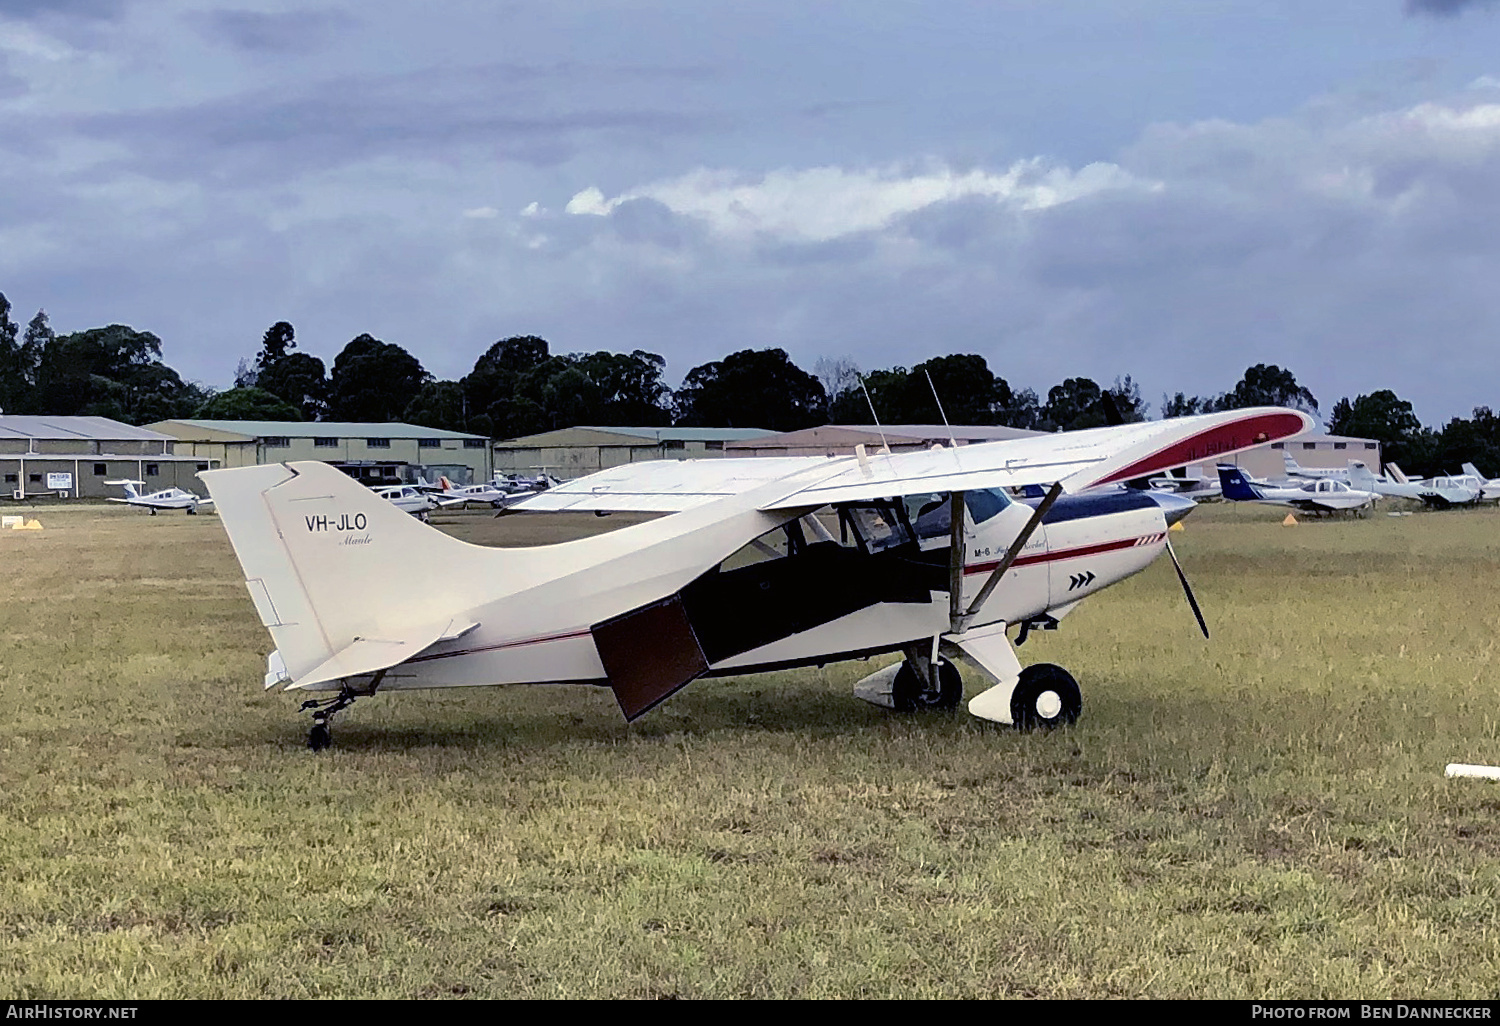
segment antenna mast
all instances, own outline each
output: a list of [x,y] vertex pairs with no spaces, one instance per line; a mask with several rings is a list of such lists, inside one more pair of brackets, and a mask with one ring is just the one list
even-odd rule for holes
[[951,426],[949,423],[934,384],[927,368],[924,368],[924,373],[931,389],[941,417],[950,437],[950,447],[956,449],[956,440]]
[[889,454],[890,450],[871,397],[862,375],[859,378],[862,390],[866,396],[869,405],[878,431],[882,439],[882,446],[884,451]]

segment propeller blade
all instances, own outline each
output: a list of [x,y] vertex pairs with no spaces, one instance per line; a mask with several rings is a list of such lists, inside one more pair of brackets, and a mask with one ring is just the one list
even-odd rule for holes
[[1182,568],[1169,537],[1165,543],[1167,549],[1190,606],[1197,620],[1199,626],[1205,638],[1209,638],[1209,632],[1202,612]]

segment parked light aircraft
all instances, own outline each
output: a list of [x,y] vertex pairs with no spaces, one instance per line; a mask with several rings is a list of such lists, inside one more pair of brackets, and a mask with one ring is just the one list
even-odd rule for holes
[[1283,451],[1283,460],[1286,476],[1289,481],[1328,479],[1340,481],[1350,484],[1348,467],[1340,468],[1304,468],[1293,458],[1289,452]]
[[494,484],[513,493],[528,493],[546,490],[561,483],[559,479],[544,471],[530,477],[518,474],[512,475],[503,475],[496,471],[494,478]]
[[1224,498],[1233,501],[1252,501],[1292,507],[1310,513],[1359,512],[1373,504],[1377,496],[1373,491],[1356,489],[1340,481],[1325,479],[1312,480],[1292,487],[1276,487],[1250,482],[1237,465],[1219,464],[1218,469]]
[[1351,479],[1357,487],[1368,488],[1384,496],[1419,499],[1433,509],[1446,509],[1460,505],[1471,505],[1478,501],[1483,490],[1480,477],[1464,475],[1440,476],[1411,482],[1395,463],[1386,464],[1391,476],[1376,478],[1365,466],[1351,467]]
[[1179,477],[1174,474],[1149,478],[1149,488],[1155,491],[1163,491],[1191,498],[1196,500],[1221,498],[1221,485],[1219,481],[1197,476]]
[[[628,721],[637,718],[694,679],[808,665],[892,651],[906,658],[861,680],[855,694],[898,709],[956,706],[964,687],[954,661],[963,658],[987,687],[967,704],[976,717],[1026,728],[1074,722],[1082,706],[1078,685],[1064,669],[1047,663],[1022,668],[1005,631],[1054,627],[1082,599],[1137,572],[1168,551],[1168,521],[1193,507],[1190,499],[1147,492],[1087,489],[1146,476],[1307,431],[1312,419],[1296,410],[1256,408],[892,455],[658,461],[629,464],[553,487],[520,504],[537,511],[645,511],[670,515],[563,544],[511,549],[475,547],[402,516],[334,468],[307,461],[202,472],[241,564],[258,614],[275,641],[264,686],[335,695],[303,704],[314,711],[310,747],[329,743],[328,719],[359,697],[399,689],[562,682],[608,685]],[[1038,508],[1010,499],[1005,488],[1048,484]],[[1202,630],[1208,631],[1179,565],[1178,573]]]
[[492,482],[465,486],[454,486],[446,476],[439,478],[441,487],[437,494],[438,498],[446,504],[461,505],[466,508],[470,502],[487,504],[498,509],[517,499],[521,493],[507,490]]
[[1473,463],[1464,463],[1461,467],[1464,474],[1476,478],[1481,484],[1480,501],[1495,501],[1500,500],[1500,478],[1492,479],[1486,479]]
[[201,497],[191,492],[173,487],[146,494],[140,493],[138,489],[144,484],[140,480],[122,479],[102,482],[107,485],[124,487],[125,498],[109,497],[108,501],[133,505],[147,508],[153,517],[160,510],[184,510],[190,515],[195,515],[199,506],[213,503],[214,499]]
[[398,509],[425,521],[430,512],[447,504],[438,498],[414,486],[407,485],[384,486],[373,490],[375,494],[386,500]]

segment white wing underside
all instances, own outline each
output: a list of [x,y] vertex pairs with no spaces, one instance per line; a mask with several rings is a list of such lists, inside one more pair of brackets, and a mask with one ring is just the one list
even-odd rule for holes
[[511,507],[519,511],[676,512],[785,479],[787,491],[759,508],[774,511],[924,493],[1062,483],[1066,492],[1074,493],[1099,484],[1145,476],[1209,458],[1225,456],[1309,430],[1314,422],[1305,413],[1279,408],[1252,408],[1208,415],[1085,430],[940,449],[868,456],[704,459],[627,464],[556,486]]

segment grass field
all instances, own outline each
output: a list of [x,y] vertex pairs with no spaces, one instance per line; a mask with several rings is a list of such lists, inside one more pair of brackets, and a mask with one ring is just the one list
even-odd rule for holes
[[[1273,508],[1202,507],[1174,537],[1215,636],[1201,639],[1167,561],[1089,601],[1055,633],[1033,635],[1020,656],[1069,666],[1085,691],[1079,725],[1048,735],[1019,735],[956,712],[897,717],[850,697],[868,663],[695,684],[629,727],[606,689],[546,687],[407,694],[363,700],[338,719],[333,750],[310,754],[295,698],[260,691],[269,637],[259,625],[218,519],[91,506],[39,510],[45,532],[0,532],[8,596],[0,615],[0,989],[1,997],[1447,997],[1500,997],[1500,783],[1443,779],[1448,761],[1499,763],[1500,512],[1480,511],[1281,526]],[[452,517],[445,530],[487,544],[557,539],[598,520]]]

